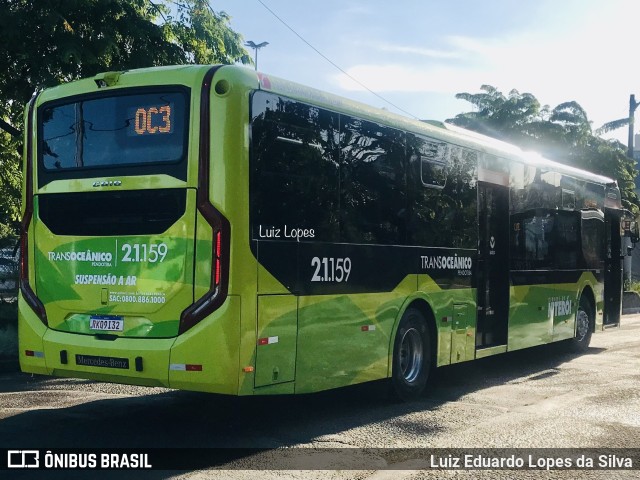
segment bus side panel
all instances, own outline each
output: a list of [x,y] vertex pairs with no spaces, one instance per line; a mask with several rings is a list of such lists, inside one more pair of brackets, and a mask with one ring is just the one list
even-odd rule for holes
[[589,295],[583,292],[589,289],[593,292],[595,302],[593,314],[595,327],[602,322],[602,304],[603,284],[599,272],[582,272],[579,279],[576,283],[562,284],[556,285],[556,293],[553,298],[549,298],[549,315],[553,317],[554,326],[553,337],[553,341],[558,341],[575,337],[576,332],[575,315],[581,300],[580,295]]
[[424,295],[432,309],[437,333],[436,367],[475,359],[476,303],[476,290],[469,288],[443,288],[437,284],[430,275],[420,274],[418,278],[418,289]]
[[[579,295],[585,288],[589,287],[593,288],[596,299],[601,298],[601,286],[592,272],[568,272],[565,274],[575,276],[577,281],[569,283],[545,284],[540,278],[541,273],[531,274],[529,278],[535,282],[537,277],[540,284],[514,286],[511,290],[511,311],[509,329],[509,339],[508,350],[515,350],[575,337],[575,314],[580,300]],[[595,312],[597,322],[602,317]]]
[[292,295],[260,295],[258,299],[258,337],[256,354],[255,383],[255,388],[290,382],[295,379],[295,369],[297,330],[297,298]]
[[298,320],[299,324],[297,365],[296,372],[296,393],[306,393],[355,384],[387,377],[389,366],[389,346],[394,324],[407,295],[415,289],[415,276],[408,276],[394,292],[346,295],[306,296],[299,298]]
[[576,289],[576,284],[564,284],[562,285],[557,285],[555,295],[549,299],[548,306],[548,315],[552,318],[553,326],[553,330],[552,341],[559,341],[575,337],[575,314],[579,303],[579,299],[578,295],[582,288]]
[[[241,305],[239,296],[229,295],[222,306],[207,318],[177,338],[171,349],[170,362],[172,367],[169,372],[169,387],[174,388],[228,394],[238,394],[239,387],[237,373],[239,369]],[[181,365],[202,365],[201,371],[189,371],[181,368]]]
[[508,350],[511,351],[547,343],[551,341],[553,330],[553,320],[549,317],[548,306],[548,298],[555,295],[555,288],[551,285],[518,285],[511,287],[510,312],[508,335]]
[[[47,368],[44,354],[43,337],[48,329],[36,315],[31,308],[27,305],[20,291],[18,298],[18,327],[19,349],[19,359],[21,370],[26,373],[31,373],[47,375],[51,375],[51,369]],[[33,352],[27,356],[26,351]]]
[[448,319],[452,316],[453,308],[453,300],[450,296],[449,291],[443,291],[432,278],[429,274],[418,274],[418,290],[428,298],[428,303],[433,311],[437,333],[436,367],[450,364],[452,337],[451,339],[452,323]]

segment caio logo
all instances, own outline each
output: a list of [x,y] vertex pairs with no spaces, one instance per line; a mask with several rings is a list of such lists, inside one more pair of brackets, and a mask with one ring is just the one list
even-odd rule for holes
[[122,181],[120,180],[113,180],[105,181],[107,180],[103,181],[97,181],[93,182],[92,186],[95,187],[118,187],[122,186]]
[[37,450],[8,450],[7,464],[8,468],[39,468],[39,460],[40,452]]

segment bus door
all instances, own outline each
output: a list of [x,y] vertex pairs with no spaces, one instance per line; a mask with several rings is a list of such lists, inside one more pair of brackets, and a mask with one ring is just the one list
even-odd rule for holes
[[605,305],[604,306],[604,325],[616,325],[620,322],[623,279],[623,271],[622,264],[623,260],[622,241],[620,230],[620,211],[606,208],[605,213],[606,246],[604,284]]
[[508,187],[480,182],[478,186],[479,212],[479,242],[477,276],[477,301],[478,317],[476,335],[476,345],[477,349],[507,344],[509,301],[509,194]]

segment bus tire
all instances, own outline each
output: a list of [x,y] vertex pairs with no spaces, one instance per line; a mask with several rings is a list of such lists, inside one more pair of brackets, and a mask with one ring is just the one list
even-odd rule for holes
[[588,349],[593,331],[594,319],[594,315],[593,308],[588,300],[582,295],[576,314],[576,322],[575,337],[569,340],[569,346],[571,351],[577,353],[583,353]]
[[404,401],[411,401],[419,398],[426,386],[432,366],[432,351],[429,330],[424,316],[418,309],[410,307],[405,312],[400,321],[394,342],[391,383],[391,393],[393,398]]

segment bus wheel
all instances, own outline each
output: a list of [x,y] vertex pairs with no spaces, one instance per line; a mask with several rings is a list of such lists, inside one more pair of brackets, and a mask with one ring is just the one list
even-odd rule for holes
[[571,351],[579,353],[587,350],[589,346],[592,334],[593,316],[593,311],[589,302],[585,299],[581,298],[579,306],[576,313],[576,330],[575,337],[569,341],[570,349]]
[[392,396],[399,400],[408,401],[417,399],[424,390],[428,379],[432,364],[432,356],[429,332],[426,322],[420,311],[414,308],[410,308],[404,313],[399,325],[394,344],[392,370]]

